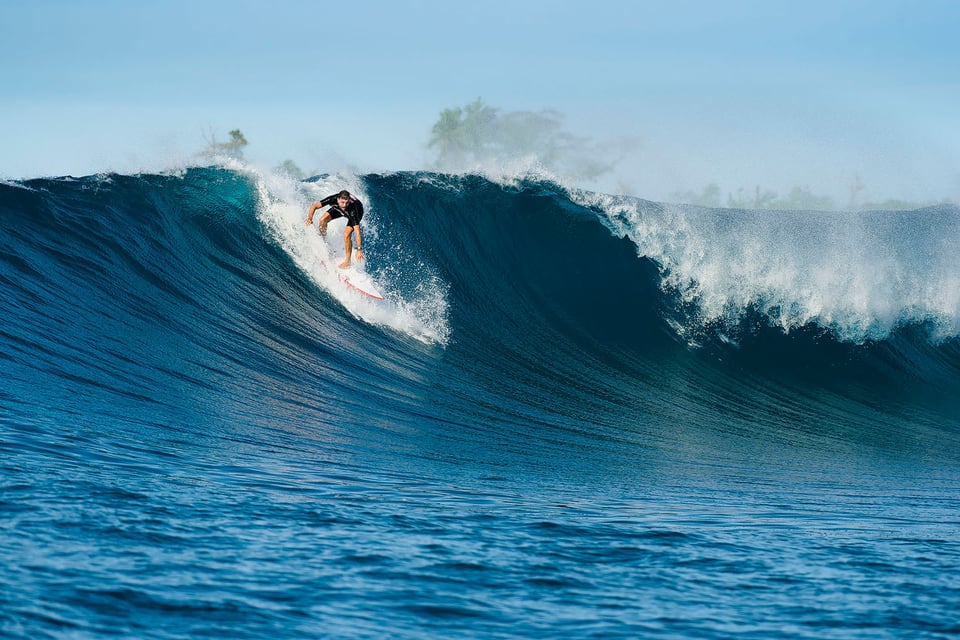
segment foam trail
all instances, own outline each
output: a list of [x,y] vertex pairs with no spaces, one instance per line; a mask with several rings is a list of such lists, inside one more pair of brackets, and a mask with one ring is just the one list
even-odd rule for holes
[[439,279],[427,273],[414,290],[402,287],[389,267],[394,253],[403,247],[387,247],[367,253],[376,264],[368,266],[370,273],[383,288],[386,300],[374,300],[356,293],[343,285],[334,272],[321,266],[320,262],[339,263],[342,258],[342,221],[331,221],[326,239],[318,233],[316,224],[306,227],[304,220],[310,204],[342,189],[347,189],[365,203],[366,213],[363,223],[363,238],[368,247],[376,247],[379,237],[376,210],[371,210],[369,197],[361,180],[356,175],[331,175],[304,182],[273,172],[264,172],[246,166],[245,170],[254,180],[259,196],[258,216],[271,232],[275,239],[310,278],[334,297],[354,316],[370,323],[390,328],[421,341],[443,344],[449,339],[447,312],[446,285]]

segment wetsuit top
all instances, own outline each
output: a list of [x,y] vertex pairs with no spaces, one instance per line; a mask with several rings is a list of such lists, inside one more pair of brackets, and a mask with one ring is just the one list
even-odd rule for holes
[[364,212],[362,203],[356,198],[351,195],[348,203],[345,209],[341,209],[337,201],[339,193],[328,196],[320,201],[321,205],[331,207],[328,211],[332,219],[343,217],[347,217],[347,226],[351,227],[358,226],[363,216]]

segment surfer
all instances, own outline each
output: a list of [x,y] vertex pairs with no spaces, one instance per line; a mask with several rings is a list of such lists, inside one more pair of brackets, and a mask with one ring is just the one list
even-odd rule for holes
[[356,259],[362,262],[365,258],[362,248],[362,237],[359,225],[364,213],[363,205],[358,199],[354,197],[345,189],[338,193],[329,196],[311,205],[305,222],[307,226],[312,225],[316,211],[325,207],[330,207],[321,217],[319,221],[319,232],[325,236],[327,224],[333,219],[344,217],[348,220],[344,232],[345,259],[338,267],[342,269],[350,266],[354,248],[351,236],[356,235]]

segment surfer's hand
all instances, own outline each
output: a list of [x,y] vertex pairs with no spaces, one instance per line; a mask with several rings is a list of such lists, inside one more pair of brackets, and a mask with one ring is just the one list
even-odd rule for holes
[[355,252],[356,256],[356,259],[361,262],[365,260],[365,256],[363,250],[358,248]]
[[305,225],[308,226],[312,225],[313,221],[311,218],[309,218],[305,220]]

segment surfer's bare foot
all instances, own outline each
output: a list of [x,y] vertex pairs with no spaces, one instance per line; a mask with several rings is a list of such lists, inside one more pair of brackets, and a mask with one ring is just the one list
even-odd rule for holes
[[338,268],[343,269],[349,267],[351,263],[350,260],[346,260],[344,261],[338,265]]

